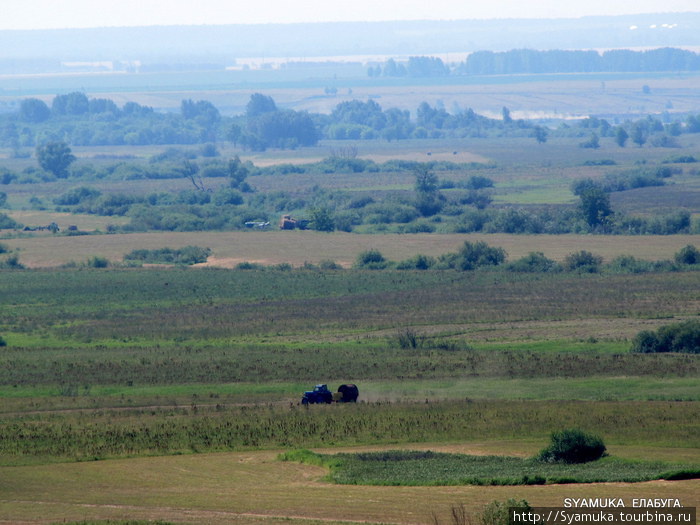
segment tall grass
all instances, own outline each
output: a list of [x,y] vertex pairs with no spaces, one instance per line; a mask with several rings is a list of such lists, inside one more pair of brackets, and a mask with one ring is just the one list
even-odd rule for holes
[[549,432],[564,427],[581,427],[606,436],[608,444],[642,444],[660,446],[699,447],[696,421],[700,418],[699,403],[676,402],[454,401],[432,403],[365,403],[304,408],[298,405],[282,406],[276,405],[199,407],[195,404],[185,407],[163,410],[146,407],[139,411],[99,410],[85,414],[72,412],[7,416],[0,424],[0,462],[7,464],[47,461],[85,460],[142,455],[183,453],[261,448],[305,448],[322,446],[508,439],[546,441]]

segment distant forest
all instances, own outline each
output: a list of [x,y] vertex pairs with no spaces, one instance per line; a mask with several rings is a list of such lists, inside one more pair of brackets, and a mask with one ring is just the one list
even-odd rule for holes
[[179,113],[158,112],[150,107],[131,102],[119,107],[110,99],[90,98],[82,91],[54,96],[50,105],[37,98],[23,99],[17,112],[0,115],[0,147],[13,148],[15,156],[29,156],[24,148],[33,148],[51,142],[62,142],[74,146],[198,144],[209,144],[212,151],[216,142],[226,141],[253,151],[263,151],[268,148],[293,149],[317,144],[319,140],[374,140],[431,139],[506,136],[530,136],[543,143],[549,135],[589,137],[582,147],[597,148],[599,137],[614,136],[619,146],[623,147],[628,138],[639,147],[648,142],[652,146],[677,147],[676,137],[682,133],[700,133],[700,116],[688,115],[683,122],[666,114],[659,118],[651,117],[615,126],[605,120],[592,117],[571,125],[563,123],[556,129],[548,129],[532,121],[513,119],[507,107],[502,108],[502,118],[489,118],[468,109],[450,113],[445,108],[422,102],[413,113],[396,108],[383,108],[374,100],[355,100],[340,102],[329,115],[279,108],[271,96],[258,93],[251,95],[244,114],[224,117],[210,101],[182,100]]
[[387,76],[430,77],[454,75],[540,74],[559,73],[630,72],[700,71],[700,54],[678,48],[661,48],[652,50],[636,51],[622,49],[610,50],[601,54],[592,50],[547,50],[519,49],[502,52],[478,51],[469,55],[466,60],[452,67],[436,57],[410,57],[407,62],[403,63],[390,59],[381,66],[370,67],[368,71],[369,76]]

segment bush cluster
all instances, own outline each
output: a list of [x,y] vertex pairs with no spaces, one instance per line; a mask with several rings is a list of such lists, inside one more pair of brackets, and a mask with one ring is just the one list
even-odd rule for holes
[[158,249],[142,249],[134,250],[124,256],[124,261],[133,261],[142,263],[159,264],[172,264],[191,265],[206,262],[211,252],[211,248],[204,248],[196,246],[186,246],[182,248],[175,249],[167,247]]
[[633,341],[631,351],[635,353],[663,353],[668,352],[691,353],[695,354],[700,353],[700,321],[696,320],[690,320],[684,322],[662,326],[656,332],[650,331],[642,331],[637,334]]
[[578,429],[568,429],[551,433],[551,441],[550,445],[541,451],[537,457],[540,461],[550,463],[565,463],[569,464],[578,463],[584,463],[600,459],[605,454],[606,448],[601,438],[595,435],[584,432]]

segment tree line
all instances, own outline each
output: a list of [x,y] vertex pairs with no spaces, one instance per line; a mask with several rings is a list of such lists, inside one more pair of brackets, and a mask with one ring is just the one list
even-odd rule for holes
[[622,49],[609,50],[602,53],[592,50],[550,50],[516,49],[502,52],[480,51],[472,53],[463,61],[456,64],[446,64],[438,57],[413,56],[403,63],[390,58],[382,65],[370,66],[367,71],[369,77],[409,77],[413,78],[470,75],[540,74],[571,73],[696,71],[700,70],[700,54],[687,50],[666,47],[651,50],[637,51]]
[[396,108],[383,108],[374,100],[351,100],[338,103],[329,115],[279,108],[272,97],[259,93],[252,94],[243,114],[225,117],[209,100],[182,100],[179,112],[161,112],[131,101],[119,107],[110,99],[90,98],[84,93],[76,92],[56,96],[50,105],[37,98],[23,99],[17,112],[0,115],[0,147],[13,148],[15,156],[29,156],[22,148],[34,148],[50,142],[64,142],[70,146],[205,144],[227,141],[252,151],[263,151],[268,148],[292,149],[316,145],[321,139],[338,140],[386,140],[532,136],[538,143],[546,142],[549,135],[588,137],[580,147],[598,148],[600,137],[612,136],[621,148],[631,141],[639,146],[672,147],[677,145],[675,137],[683,133],[700,133],[700,116],[690,114],[684,121],[674,120],[667,113],[660,118],[648,117],[614,126],[604,119],[592,117],[551,129],[527,120],[512,118],[509,108],[502,108],[502,118],[491,118],[478,114],[470,108],[447,110],[440,102],[433,106],[423,101],[413,112]]

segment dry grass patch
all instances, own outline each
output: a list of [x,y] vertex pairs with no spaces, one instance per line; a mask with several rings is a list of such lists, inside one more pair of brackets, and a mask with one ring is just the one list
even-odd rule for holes
[[492,246],[504,247],[511,261],[526,255],[532,251],[541,251],[549,258],[560,261],[570,253],[585,250],[602,255],[606,261],[623,254],[647,260],[667,259],[689,243],[700,247],[700,235],[644,236],[536,235],[482,234],[422,234],[408,235],[396,234],[368,235],[337,232],[330,234],[307,231],[271,231],[267,232],[167,232],[68,237],[50,235],[3,240],[11,249],[20,249],[20,262],[30,268],[51,267],[99,255],[113,261],[121,261],[124,255],[132,250],[159,247],[179,248],[190,245],[212,248],[212,259],[208,266],[234,267],[240,261],[262,261],[270,264],[287,263],[300,267],[305,262],[317,263],[323,260],[332,260],[346,267],[351,266],[359,253],[372,249],[379,250],[388,259],[396,261],[407,259],[417,254],[434,256],[457,251],[465,241],[483,241]]

